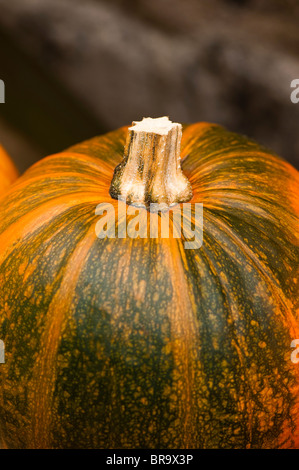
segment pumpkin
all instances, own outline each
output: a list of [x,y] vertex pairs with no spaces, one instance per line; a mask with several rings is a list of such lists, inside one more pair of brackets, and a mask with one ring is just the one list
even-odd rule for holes
[[[299,446],[299,365],[291,361],[291,340],[299,338],[298,268],[299,264],[299,175],[290,164],[250,139],[211,123],[184,124],[180,151],[181,127],[169,128],[163,120],[148,132],[146,127],[137,133],[126,127],[81,143],[35,164],[13,185],[2,202],[0,228],[0,338],[4,341],[6,363],[0,365],[0,429],[2,445],[11,448],[185,448],[290,448]],[[96,227],[102,219],[96,209],[99,203],[113,207],[117,218],[120,204],[147,217],[149,201],[163,200],[167,207],[158,214],[160,219],[168,214],[173,223],[174,207],[181,207],[180,193],[185,204],[203,204],[203,244],[196,249],[185,249],[184,237],[99,237]],[[107,210],[105,229],[110,225],[112,215]],[[166,185],[168,160],[173,169]],[[159,183],[154,181],[154,171],[159,171]],[[163,188],[173,183],[172,190]]]
[[0,144],[0,196],[6,191],[10,184],[11,184],[16,180],[18,176],[18,172],[15,166],[10,158],[2,146]]

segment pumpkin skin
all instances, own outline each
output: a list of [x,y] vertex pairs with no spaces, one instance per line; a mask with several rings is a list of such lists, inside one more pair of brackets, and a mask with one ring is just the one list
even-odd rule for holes
[[299,337],[298,269],[299,261],[299,173],[283,160],[246,138],[227,131],[218,125],[201,123],[184,127],[182,143],[182,167],[192,185],[194,202],[202,202],[204,207],[203,246],[195,250],[184,250],[183,239],[98,239],[94,230],[99,219],[94,209],[101,201],[113,204],[117,214],[117,202],[108,195],[114,167],[122,160],[127,128],[98,137],[40,161],[27,171],[8,192],[3,202],[0,228],[0,337],[5,343],[6,363],[0,365],[0,429],[3,445],[12,448],[266,448],[299,447],[299,406],[298,401],[299,365],[291,362],[291,341]]
[[0,196],[5,193],[5,192],[10,185],[11,184],[16,180],[18,176],[18,172],[15,166],[10,158],[4,148],[0,145]]

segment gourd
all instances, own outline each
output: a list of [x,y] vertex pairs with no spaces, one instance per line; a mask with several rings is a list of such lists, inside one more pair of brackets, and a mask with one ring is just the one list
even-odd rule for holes
[[[298,267],[299,263],[299,175],[290,164],[249,139],[214,124],[200,123],[181,126],[162,118],[156,120],[149,119],[84,142],[37,162],[18,180],[2,202],[0,228],[0,338],[4,341],[6,363],[0,365],[0,434],[3,445],[10,448],[283,448],[299,447],[299,365],[291,361],[291,341],[299,337]],[[191,205],[190,218],[195,222],[195,203],[203,206],[203,238],[201,247],[186,249],[186,236],[150,237],[149,232],[136,237],[124,236],[124,228],[134,227],[134,216],[139,214],[138,223],[147,223],[152,203],[161,204],[158,221],[168,216],[172,228],[175,208]],[[106,203],[106,211],[97,208]]]
[[14,164],[2,146],[0,144],[0,196],[5,192],[10,185],[11,184],[16,180],[18,176],[18,172]]

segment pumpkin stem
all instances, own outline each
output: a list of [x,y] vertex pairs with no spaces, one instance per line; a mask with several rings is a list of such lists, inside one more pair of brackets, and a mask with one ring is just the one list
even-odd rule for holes
[[133,122],[132,127],[129,128],[122,162],[115,169],[110,188],[111,197],[125,201],[129,204],[149,208],[151,204],[159,204],[163,211],[175,204],[189,201],[193,195],[190,182],[181,170],[180,161],[180,148],[182,133],[182,125],[178,123],[172,123],[167,117],[155,118],[145,118],[141,121]]

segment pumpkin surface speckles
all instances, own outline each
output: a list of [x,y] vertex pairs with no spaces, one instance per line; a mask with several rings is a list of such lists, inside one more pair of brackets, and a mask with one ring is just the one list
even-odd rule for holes
[[13,448],[254,448],[299,447],[298,365],[291,362],[291,341],[299,337],[298,267],[299,263],[299,173],[283,160],[248,139],[212,124],[201,123],[183,127],[182,168],[192,185],[193,201],[203,203],[203,246],[194,250],[186,250],[182,239],[129,238],[97,239],[95,226],[99,219],[95,207],[104,202],[112,204],[118,215],[118,202],[110,197],[109,189],[114,169],[122,160],[127,127],[72,147],[64,152],[46,158],[29,169],[7,193],[1,207],[0,238],[0,337],[5,343],[6,363],[0,365],[0,435],[3,445]]

